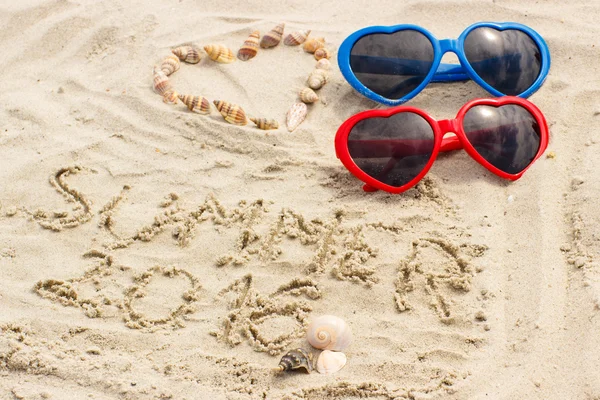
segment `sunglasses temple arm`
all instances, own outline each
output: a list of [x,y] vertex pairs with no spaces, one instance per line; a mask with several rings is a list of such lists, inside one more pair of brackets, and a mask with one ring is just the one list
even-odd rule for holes
[[460,81],[469,80],[470,78],[466,73],[461,65],[453,64],[449,64],[444,63],[440,64],[433,77],[431,81],[434,82],[445,82]]

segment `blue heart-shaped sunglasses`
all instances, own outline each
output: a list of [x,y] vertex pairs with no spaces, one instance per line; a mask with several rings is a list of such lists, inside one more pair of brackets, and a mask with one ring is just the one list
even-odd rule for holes
[[[548,47],[542,37],[529,27],[516,23],[498,23],[482,22],[471,25],[456,39],[439,40],[426,30],[416,25],[376,26],[364,28],[352,34],[343,41],[338,53],[338,63],[345,78],[359,93],[375,101],[389,105],[400,105],[414,97],[430,82],[446,82],[472,79],[490,93],[496,96],[510,95],[526,98],[535,92],[543,83],[548,73],[551,61]],[[454,52],[458,57],[460,64],[439,64],[445,52]]]

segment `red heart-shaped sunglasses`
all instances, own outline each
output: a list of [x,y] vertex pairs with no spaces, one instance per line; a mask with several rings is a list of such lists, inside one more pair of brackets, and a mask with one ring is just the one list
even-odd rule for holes
[[519,179],[534,161],[542,155],[548,144],[548,126],[542,113],[534,104],[522,98],[507,96],[495,99],[477,99],[469,102],[460,109],[455,119],[437,121],[420,109],[407,106],[401,106],[388,109],[364,111],[351,117],[340,126],[335,137],[336,155],[348,170],[365,184],[363,190],[368,191],[382,190],[393,193],[401,193],[412,187],[427,173],[439,153],[463,148],[476,161],[501,178],[512,180]]

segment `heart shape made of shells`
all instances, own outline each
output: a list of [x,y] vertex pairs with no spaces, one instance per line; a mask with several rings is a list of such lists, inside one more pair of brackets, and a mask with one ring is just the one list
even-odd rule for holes
[[[308,111],[307,105],[318,101],[319,97],[315,91],[327,83],[329,75],[331,51],[325,48],[325,39],[321,37],[317,38],[309,38],[310,30],[292,32],[283,39],[284,45],[295,46],[302,44],[305,52],[313,54],[317,62],[315,68],[310,74],[307,80],[308,87],[302,88],[299,93],[300,102],[294,103],[286,114],[286,125],[289,132],[294,131],[306,118]],[[196,64],[201,61],[202,56],[199,50],[192,46],[181,46],[172,50],[172,54],[163,59],[160,65],[153,68],[153,87],[156,92],[163,97],[164,103],[177,104],[180,100],[190,111],[201,114],[210,114],[211,106],[208,98],[197,95],[183,95],[176,91],[169,81],[169,76],[179,70],[182,61],[191,64]],[[276,46],[282,41],[285,24],[280,23],[260,39],[260,31],[253,31],[237,52],[237,58],[242,61],[247,61],[253,58],[258,54],[259,48],[268,49]],[[242,126],[248,124],[248,119],[256,124],[259,129],[267,130],[280,128],[277,120],[263,117],[247,117],[245,112],[239,105],[220,100],[214,100],[213,104],[227,122],[236,125]],[[227,64],[235,61],[233,50],[221,45],[205,45],[204,50],[210,59],[216,62]]]

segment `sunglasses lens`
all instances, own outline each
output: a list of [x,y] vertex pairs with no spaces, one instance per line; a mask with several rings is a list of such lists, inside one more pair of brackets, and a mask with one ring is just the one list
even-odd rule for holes
[[389,99],[399,99],[410,93],[422,83],[431,69],[434,56],[433,44],[424,34],[414,30],[403,30],[390,34],[377,33],[364,36],[355,43],[350,54],[350,66],[356,78],[365,86],[377,94]]
[[518,95],[529,89],[538,77],[541,69],[541,53],[539,47],[528,34],[519,30],[506,30],[500,31],[486,27],[473,29],[466,37],[464,43],[464,49],[467,60],[476,73],[490,86],[506,95]]
[[506,105],[499,107],[480,105],[472,108],[464,115],[463,126],[467,138],[476,151],[488,162],[505,173],[516,174],[524,170],[534,159],[540,147],[540,127],[534,116],[523,107],[516,105]]
[[348,137],[348,147],[350,155],[357,166],[369,176],[385,184],[396,187],[403,186],[415,178],[424,168],[432,156],[434,145],[434,135],[432,127],[424,118],[417,114],[410,112],[401,112],[387,118],[379,117],[366,119],[358,122],[352,129]]

